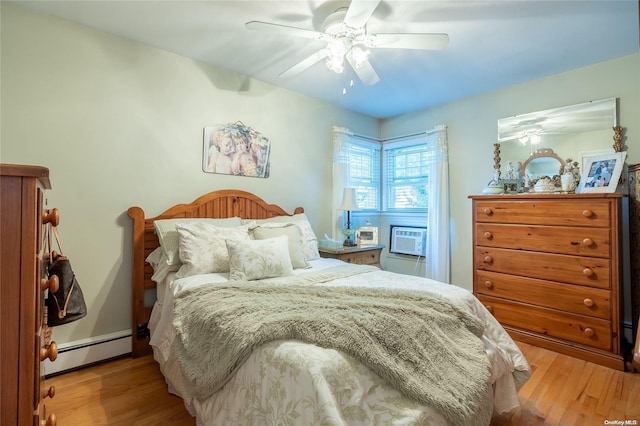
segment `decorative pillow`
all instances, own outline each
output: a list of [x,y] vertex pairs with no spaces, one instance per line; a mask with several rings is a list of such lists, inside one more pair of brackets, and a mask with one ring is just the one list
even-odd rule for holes
[[182,264],[176,275],[177,279],[199,274],[229,271],[229,256],[225,240],[229,239],[250,240],[249,231],[250,224],[233,227],[221,227],[201,222],[195,222],[175,225],[179,235],[179,257]]
[[290,259],[294,269],[301,268],[309,268],[310,264],[305,259],[302,247],[301,236],[299,229],[296,225],[291,223],[273,227],[257,226],[250,228],[250,232],[255,240],[262,240],[279,236],[284,235],[288,237],[288,246]]
[[262,240],[227,240],[226,243],[228,249],[230,260],[230,280],[234,281],[255,280],[273,277],[293,275],[293,269],[289,255],[288,240],[287,236],[284,235]]
[[162,248],[165,254],[168,265],[180,265],[179,252],[179,235],[175,224],[180,224],[198,222],[207,223],[221,227],[234,227],[242,224],[239,217],[233,217],[231,218],[214,219],[208,218],[192,218],[164,219],[154,221],[154,227]]
[[[305,258],[306,261],[320,259],[317,238],[305,214],[302,213],[291,216],[278,216],[266,219],[255,220],[256,223],[261,226],[273,226],[272,224],[276,224],[275,226],[280,226],[283,224],[293,223],[299,228],[301,235],[302,246]],[[241,222],[246,223],[247,219]]]

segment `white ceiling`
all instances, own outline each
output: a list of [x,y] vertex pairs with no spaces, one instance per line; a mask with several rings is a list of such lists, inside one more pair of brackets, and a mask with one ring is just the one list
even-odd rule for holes
[[[293,78],[281,78],[279,74],[324,46],[324,42],[247,30],[243,25],[249,20],[259,20],[320,31],[323,18],[340,7],[349,6],[349,1],[292,0],[286,1],[215,0],[201,1],[180,0],[176,1],[32,1],[18,0],[25,6],[201,61],[375,117],[389,117],[632,54],[639,51],[638,0],[524,0],[512,1],[500,0],[450,1],[382,0],[368,23],[368,32],[421,32],[448,33],[450,45],[442,51],[375,49],[369,59],[382,80],[374,86],[362,86],[352,74],[340,75],[329,71],[321,61]],[[342,90],[349,78],[355,79],[355,86],[342,96]]]

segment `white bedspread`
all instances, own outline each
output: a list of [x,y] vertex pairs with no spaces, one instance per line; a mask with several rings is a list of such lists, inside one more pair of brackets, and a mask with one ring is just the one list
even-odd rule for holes
[[[205,274],[167,282],[163,303],[156,303],[149,326],[154,354],[168,382],[170,391],[182,396],[186,406],[201,425],[236,424],[286,424],[303,425],[327,423],[356,425],[387,424],[405,425],[414,424],[445,425],[446,421],[440,414],[405,397],[390,387],[377,375],[357,361],[343,353],[296,341],[277,341],[264,345],[254,352],[228,383],[211,397],[202,401],[194,398],[186,385],[176,360],[167,357],[175,336],[172,326],[173,296],[184,289],[228,281],[228,274]],[[491,364],[494,387],[494,412],[507,413],[518,406],[517,390],[529,375],[529,365],[515,343],[493,317],[472,294],[461,288],[428,279],[380,271],[360,275],[358,280],[346,278],[332,281],[331,286],[363,286],[427,291],[443,296],[480,319],[485,327],[482,339]],[[328,268],[343,263],[334,259],[313,260],[311,270],[294,270],[298,274]]]

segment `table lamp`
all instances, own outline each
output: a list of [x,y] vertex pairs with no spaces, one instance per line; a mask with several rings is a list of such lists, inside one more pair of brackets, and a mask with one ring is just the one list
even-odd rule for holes
[[351,229],[350,212],[354,211],[359,209],[356,200],[356,195],[355,188],[344,188],[342,203],[338,208],[340,210],[347,210],[347,227],[342,231],[346,238],[342,246],[351,247],[356,245],[355,241],[350,238],[355,234],[355,231]]

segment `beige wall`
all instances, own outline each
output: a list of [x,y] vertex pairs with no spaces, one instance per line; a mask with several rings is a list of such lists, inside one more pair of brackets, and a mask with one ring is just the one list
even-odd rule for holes
[[[2,66],[1,133],[0,162],[48,166],[53,190],[47,193],[48,205],[61,211],[60,230],[65,254],[70,257],[86,297],[89,313],[85,320],[60,327],[55,333],[58,344],[131,328],[131,222],[126,213],[129,206],[140,205],[150,217],[174,204],[191,201],[201,194],[217,189],[232,188],[248,190],[291,211],[297,206],[304,206],[313,226],[320,236],[331,231],[331,126],[346,126],[361,134],[376,136],[380,131],[377,120],[141,44],[33,12],[10,3],[2,2],[1,42]],[[239,120],[268,136],[272,144],[271,177],[266,179],[208,174],[201,172],[202,127]]]
[[[627,164],[640,163],[640,77],[640,53],[619,59],[529,82],[490,93],[468,98],[387,120],[382,123],[382,138],[429,129],[440,123],[448,125],[450,173],[452,234],[452,283],[468,289],[472,289],[472,264],[471,203],[467,196],[480,193],[484,185],[493,177],[493,148],[497,135],[497,120],[503,117],[606,98],[619,98],[619,122],[625,129],[625,142],[628,146]],[[602,141],[602,148],[609,148],[613,143],[611,131],[610,137]]]

